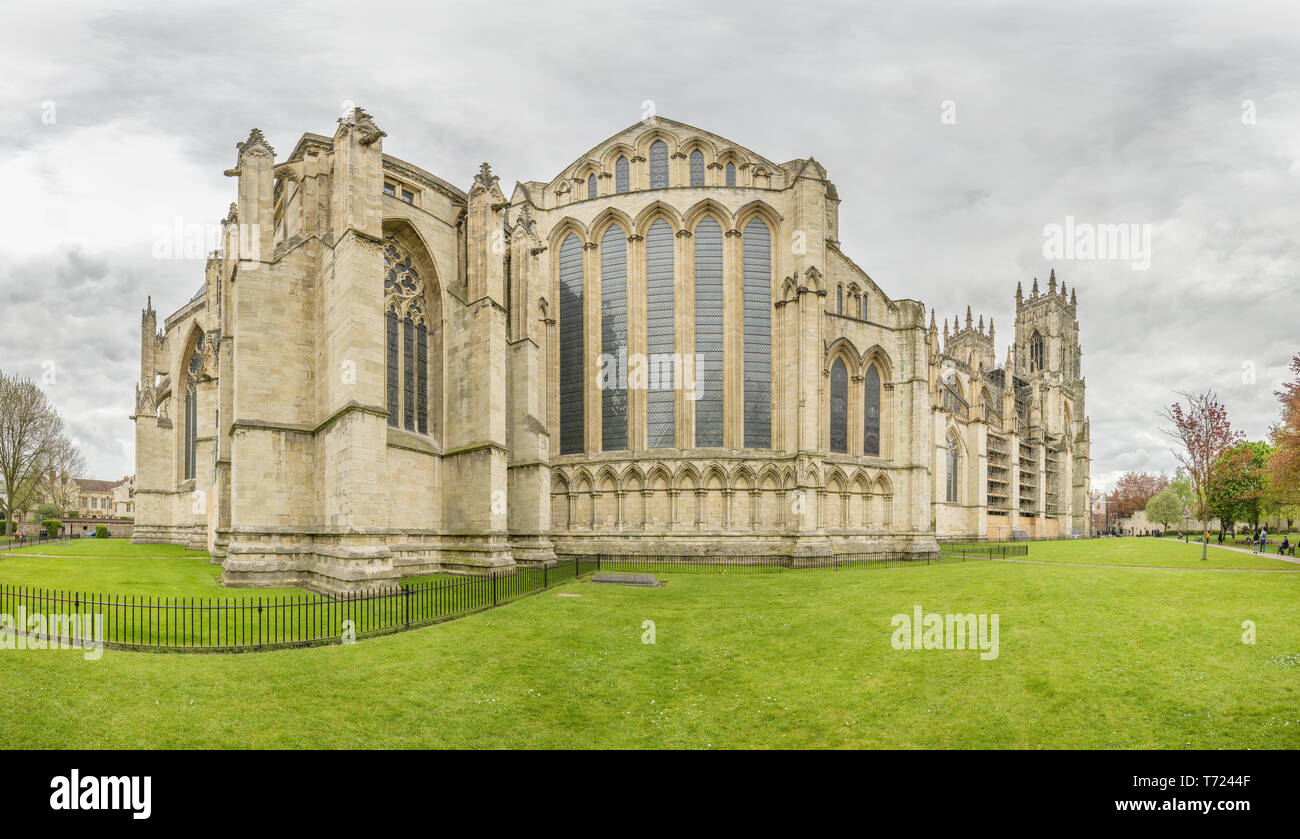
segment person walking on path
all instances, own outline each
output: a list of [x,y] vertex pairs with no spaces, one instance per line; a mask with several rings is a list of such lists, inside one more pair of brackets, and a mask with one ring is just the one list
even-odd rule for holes
[[1259,554],[1264,554],[1266,550],[1267,532],[1266,528],[1261,527],[1259,535]]

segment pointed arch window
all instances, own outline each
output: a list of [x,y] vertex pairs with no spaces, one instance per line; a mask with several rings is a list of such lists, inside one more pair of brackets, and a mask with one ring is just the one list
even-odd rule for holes
[[847,405],[848,383],[847,368],[842,358],[837,357],[833,363],[830,374],[830,396],[829,409],[830,451],[848,453]]
[[669,448],[674,446],[675,394],[674,259],[674,235],[670,226],[662,217],[650,225],[646,238],[646,321],[648,366],[647,397],[647,444],[649,448]]
[[771,448],[771,235],[767,224],[756,215],[745,226],[742,237],[744,340],[744,447],[749,448]]
[[958,499],[959,471],[960,463],[959,446],[955,433],[949,432],[947,439],[946,500],[950,503],[956,503]]
[[726,186],[732,187],[736,186],[736,168],[734,163],[727,163],[725,170],[725,180]]
[[723,393],[723,305],[722,228],[712,216],[705,216],[697,225],[694,234],[695,316],[695,447],[719,447],[723,445],[724,398]]
[[881,384],[879,371],[875,365],[871,364],[867,368],[864,378],[864,454],[870,456],[880,456],[881,451],[880,442]]
[[583,310],[584,279],[583,274],[583,248],[576,235],[570,233],[563,242],[559,254],[560,303],[559,334],[560,455],[584,452]]
[[595,174],[590,174],[587,179],[587,197],[590,199],[598,197],[598,192],[597,179]]
[[601,360],[602,451],[623,450],[627,448],[627,391],[625,377],[627,342],[627,235],[619,224],[611,224],[602,236],[600,248],[601,266]]
[[657,140],[651,144],[649,151],[649,165],[650,189],[666,188],[669,186],[669,157],[667,145],[661,140]]
[[428,434],[428,333],[430,324],[424,300],[425,284],[409,253],[390,236],[384,246],[385,278],[384,285],[386,320],[386,403],[389,425],[424,434]]
[[860,311],[859,315],[862,320],[868,320],[868,295],[864,292],[860,298]]
[[620,156],[616,162],[615,168],[616,188],[616,193],[625,193],[629,191],[630,187],[629,163],[626,157]]
[[690,185],[694,187],[705,186],[705,168],[704,157],[701,151],[697,149],[692,151],[689,157]]
[[1035,372],[1043,369],[1044,365],[1044,353],[1043,338],[1037,329],[1033,331],[1030,341],[1030,372]]
[[837,286],[836,293],[836,314],[843,314],[843,286]]
[[205,346],[205,335],[200,333],[190,358],[185,373],[184,426],[183,448],[184,452],[183,480],[189,480],[196,477],[197,401],[196,385],[203,369]]

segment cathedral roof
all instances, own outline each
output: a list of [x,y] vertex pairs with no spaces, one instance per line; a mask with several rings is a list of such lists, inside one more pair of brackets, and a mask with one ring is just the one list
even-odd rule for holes
[[721,136],[685,123],[660,116],[636,122],[599,143],[574,160],[559,173],[554,180],[572,176],[575,171],[588,161],[599,161],[614,146],[626,146],[634,150],[638,137],[657,130],[677,137],[683,141],[698,140],[712,147],[716,157],[731,152],[757,163],[765,165],[774,171],[783,167],[760,155]]

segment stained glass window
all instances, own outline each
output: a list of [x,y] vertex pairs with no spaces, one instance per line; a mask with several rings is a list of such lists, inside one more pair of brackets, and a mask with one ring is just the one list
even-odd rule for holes
[[625,378],[627,338],[627,237],[622,227],[612,223],[605,232],[600,245],[601,267],[601,392],[602,414],[602,451],[627,449],[627,391]]
[[746,224],[743,234],[744,388],[744,447],[749,448],[771,448],[771,238],[768,226],[756,216]]
[[864,415],[865,419],[864,430],[864,454],[871,456],[880,456],[880,420],[881,398],[881,381],[879,373],[875,365],[869,365],[864,378]]
[[580,453],[584,451],[583,356],[583,249],[576,235],[570,233],[560,247],[560,316],[559,320],[560,390],[560,454]]
[[647,418],[648,448],[671,448],[676,443],[674,434],[676,373],[674,313],[674,235],[668,223],[662,217],[650,225],[646,238],[646,262],[647,374]]
[[650,145],[649,156],[650,189],[665,188],[669,187],[669,164],[668,147],[663,141],[657,140]]
[[698,224],[694,233],[695,313],[695,446],[700,447],[719,447],[723,445],[724,402],[723,397],[723,307],[722,228],[712,216],[705,216]]

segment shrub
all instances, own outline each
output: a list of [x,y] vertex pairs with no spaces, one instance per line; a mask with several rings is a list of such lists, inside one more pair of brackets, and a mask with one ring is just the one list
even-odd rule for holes
[[100,524],[95,527],[95,538],[109,538],[109,529],[106,525]]
[[63,515],[65,511],[59,506],[52,503],[42,503],[37,506],[36,514],[42,519],[51,518],[56,518]]
[[42,521],[42,525],[45,529],[48,536],[53,537],[57,537],[61,528],[63,523],[60,519],[48,518]]

